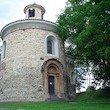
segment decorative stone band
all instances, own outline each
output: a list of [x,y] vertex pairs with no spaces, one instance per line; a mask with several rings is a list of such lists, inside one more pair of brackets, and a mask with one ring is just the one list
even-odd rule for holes
[[73,57],[70,55],[66,54],[66,63],[69,64],[73,65]]
[[67,57],[66,58],[66,63],[69,64],[73,65],[73,60],[71,58]]
[[30,29],[31,28],[32,29],[37,28],[35,29],[39,29],[55,32],[56,34],[56,27],[57,25],[55,23],[43,20],[37,19],[38,20],[34,19],[23,19],[25,20],[21,20],[10,23],[5,26],[1,31],[0,35],[3,40],[4,38],[7,34],[8,34],[17,30],[24,29]]

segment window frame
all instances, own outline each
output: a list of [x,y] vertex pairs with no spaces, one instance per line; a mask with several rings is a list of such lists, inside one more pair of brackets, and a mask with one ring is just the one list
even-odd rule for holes
[[70,83],[74,85],[76,85],[76,74],[75,76],[74,71],[71,71],[70,74]]
[[[56,36],[52,35],[47,35],[45,39],[45,52],[47,56],[54,56],[59,57],[58,46],[58,40]],[[48,53],[47,46],[47,41],[50,40],[52,41],[52,54],[50,53]]]

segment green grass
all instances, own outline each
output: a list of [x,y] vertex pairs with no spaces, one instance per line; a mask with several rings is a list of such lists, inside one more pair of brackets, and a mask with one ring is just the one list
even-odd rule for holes
[[63,103],[59,102],[47,102],[31,103],[11,103],[0,105],[0,108],[15,108],[15,110],[17,109],[18,110],[110,110],[110,97],[107,97],[110,95],[110,91],[106,90],[108,91],[103,90],[100,90],[96,91],[89,91],[84,93],[78,94],[77,101],[79,102],[61,102]]
[[12,108],[24,110],[110,110],[110,102],[109,104],[107,103],[94,103],[80,102],[70,102],[62,103],[58,102],[60,103],[56,102],[57,103],[53,102],[54,103],[50,102],[52,103],[24,103],[14,104],[0,105],[0,108]]
[[110,89],[106,88],[108,89],[101,89],[94,91],[87,91],[83,93],[77,94],[77,97],[78,101],[83,102],[106,102],[104,103],[109,102],[110,102]]

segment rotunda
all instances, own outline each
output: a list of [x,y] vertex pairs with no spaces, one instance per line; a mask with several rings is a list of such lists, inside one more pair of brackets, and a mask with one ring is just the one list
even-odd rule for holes
[[33,4],[29,5],[24,8],[24,12],[26,16],[26,19],[20,20],[7,24],[1,31],[0,35],[3,41],[3,45],[1,58],[0,79],[1,77],[0,84],[0,101],[2,102],[17,101],[44,101],[60,99],[68,100],[69,101],[74,99],[75,95],[74,84],[71,83],[70,72],[73,68],[72,62],[71,58],[67,58],[65,55],[63,42],[58,35],[56,31],[56,24],[49,21],[43,20],[43,16],[45,12],[45,9],[41,6],[37,4]]

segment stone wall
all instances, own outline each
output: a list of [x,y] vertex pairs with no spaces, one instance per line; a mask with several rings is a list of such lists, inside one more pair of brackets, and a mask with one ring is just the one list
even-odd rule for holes
[[76,99],[76,95],[75,84],[73,84],[73,82],[71,80],[71,74],[73,70],[74,66],[73,61],[71,56],[67,55],[66,56],[66,68],[67,72],[66,77],[66,95],[69,101],[75,101]]
[[[3,75],[1,82],[0,82],[2,86],[1,89],[0,98],[1,100],[0,101],[45,101],[45,94],[43,90],[43,80],[41,71],[41,67],[43,63],[44,62],[48,59],[51,58],[55,58],[59,59],[64,66],[65,69],[65,63],[64,48],[62,43],[60,39],[54,32],[44,30],[35,28],[34,29],[28,28],[24,28],[26,29],[19,29],[8,34],[6,35],[4,40],[5,40],[7,44],[6,54],[6,58],[4,59],[2,59],[2,63],[1,64],[2,66],[0,75]],[[46,54],[45,49],[45,37],[48,35],[53,35],[57,37],[58,43],[59,53],[59,57],[55,56],[50,56]],[[4,64],[4,68],[3,66]]]

